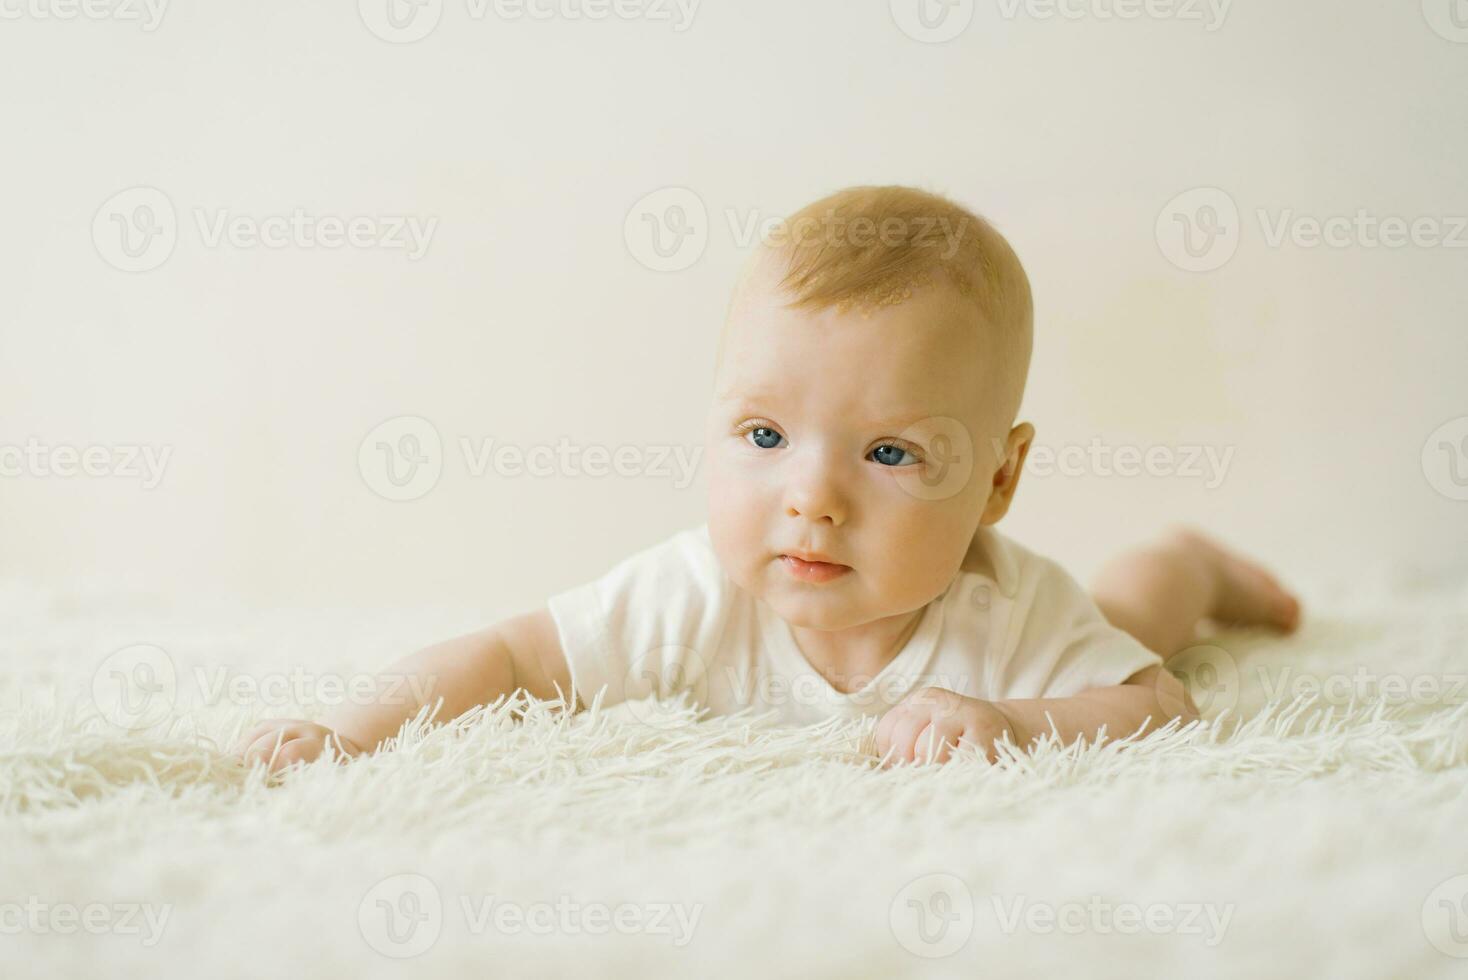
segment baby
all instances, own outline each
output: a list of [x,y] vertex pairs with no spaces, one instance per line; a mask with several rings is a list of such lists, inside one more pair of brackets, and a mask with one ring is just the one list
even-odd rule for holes
[[[685,692],[714,715],[751,708],[792,724],[878,715],[875,748],[885,762],[942,762],[962,743],[993,759],[1005,739],[1022,749],[1052,729],[1068,742],[1107,731],[1113,738],[1199,716],[1183,685],[1162,665],[1209,621],[1295,629],[1299,603],[1265,572],[1191,531],[1175,530],[1104,565],[1088,594],[1057,565],[996,531],[1014,498],[1035,428],[1016,421],[1032,351],[1032,302],[1027,276],[1007,241],[986,221],[945,198],[906,187],[855,187],[808,205],[753,253],[736,286],[718,349],[706,450],[710,488],[708,521],[623,560],[602,577],[549,598],[546,606],[417,652],[389,669],[441,701],[440,722],[520,690],[573,708]],[[422,707],[400,697],[338,709],[321,723],[275,719],[256,726],[237,746],[242,760],[276,769],[332,751],[341,759],[375,749]]]

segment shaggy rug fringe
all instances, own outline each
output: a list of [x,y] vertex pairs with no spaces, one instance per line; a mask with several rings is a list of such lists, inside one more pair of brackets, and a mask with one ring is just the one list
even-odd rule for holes
[[[440,725],[427,709],[401,727],[389,750],[342,765],[328,758],[275,777],[239,766],[225,750],[263,716],[320,717],[316,704],[200,703],[181,697],[168,718],[140,732],[116,729],[89,700],[90,675],[104,655],[128,643],[160,643],[180,664],[272,666],[265,642],[239,628],[140,616],[122,626],[113,606],[45,614],[0,594],[0,946],[6,976],[241,977],[306,972],[317,977],[608,976],[1211,976],[1452,977],[1468,967],[1468,698],[1402,703],[1298,694],[1280,678],[1397,674],[1455,679],[1468,661],[1468,589],[1338,595],[1296,638],[1220,637],[1239,667],[1239,707],[1190,724],[1066,745],[1051,734],[1027,753],[1005,745],[994,765],[966,749],[945,766],[878,767],[871,719],[784,729],[756,712],[710,719],[684,699],[593,707],[573,716],[559,703],[509,697]],[[352,651],[402,649],[404,636],[448,635],[442,618],[345,627],[314,614],[274,620],[257,633],[300,637],[276,643],[275,665],[301,663],[326,635]],[[48,909],[104,907],[152,914],[154,930],[66,930]],[[422,911],[422,949],[383,939],[383,910]],[[587,910],[626,911],[639,928],[590,935],[577,917]],[[567,915],[539,933],[486,913],[508,904],[517,915]],[[1119,930],[1114,911],[1135,906],[1162,925]]]

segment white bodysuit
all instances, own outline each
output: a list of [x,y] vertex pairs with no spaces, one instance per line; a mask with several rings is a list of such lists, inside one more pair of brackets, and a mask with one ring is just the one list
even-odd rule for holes
[[1058,564],[1025,549],[990,527],[981,527],[977,541],[983,571],[960,571],[945,592],[928,605],[904,648],[876,676],[848,694],[837,690],[802,656],[788,624],[765,603],[737,586],[722,570],[704,524],[680,532],[619,562],[601,577],[553,596],[548,602],[569,666],[575,695],[589,705],[600,692],[604,704],[687,691],[717,716],[749,708],[789,724],[807,724],[830,718],[880,715],[918,687],[943,687],[982,700],[1065,697],[1093,688],[1119,684],[1138,671],[1162,662],[1162,658],[1107,622],[1086,592]]

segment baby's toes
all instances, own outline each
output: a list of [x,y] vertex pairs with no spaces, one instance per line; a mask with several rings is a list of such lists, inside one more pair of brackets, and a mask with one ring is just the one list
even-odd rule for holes
[[241,758],[242,765],[252,767],[258,764],[267,765],[273,772],[279,765],[279,760],[293,746],[299,746],[300,740],[295,736],[275,729],[262,735],[255,740]]
[[322,743],[312,739],[297,739],[282,746],[271,766],[273,772],[297,763],[305,763],[313,761],[320,755],[322,748]]
[[1281,589],[1277,607],[1276,624],[1282,631],[1289,633],[1297,630],[1301,617],[1301,605],[1297,597],[1292,594]]
[[1247,572],[1252,579],[1251,595],[1251,605],[1258,610],[1259,618],[1267,625],[1273,626],[1287,633],[1296,629],[1299,623],[1301,607],[1298,598],[1282,586],[1273,574],[1257,564],[1246,563]]

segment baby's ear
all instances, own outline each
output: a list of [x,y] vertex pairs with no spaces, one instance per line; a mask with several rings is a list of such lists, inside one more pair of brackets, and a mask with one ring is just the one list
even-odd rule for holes
[[1026,456],[1035,436],[1035,428],[1026,422],[1015,426],[1002,444],[998,440],[994,441],[997,459],[992,479],[992,487],[981,518],[981,524],[990,525],[999,521],[1007,512],[1016,492]]

